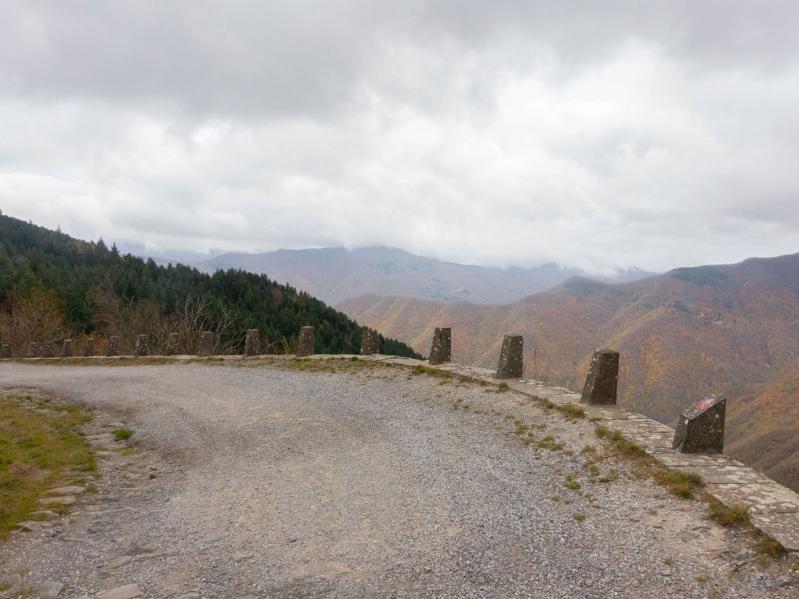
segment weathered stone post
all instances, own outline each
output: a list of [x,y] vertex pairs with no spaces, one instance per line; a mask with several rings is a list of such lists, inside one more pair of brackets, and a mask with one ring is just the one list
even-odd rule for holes
[[39,342],[30,342],[27,357],[34,358],[41,357],[41,346]]
[[451,327],[441,328],[436,327],[434,331],[434,336],[428,362],[432,365],[437,365],[447,363],[451,361]]
[[7,359],[11,357],[11,349],[9,344],[0,344],[0,359]]
[[244,356],[257,356],[260,352],[260,334],[259,329],[248,329],[245,337]]
[[581,403],[596,405],[615,405],[617,401],[617,394],[619,363],[619,353],[611,350],[601,349],[594,352],[582,394]]
[[65,358],[72,357],[73,353],[73,344],[71,339],[65,339],[62,348],[61,357]]
[[505,335],[504,337],[497,370],[496,378],[500,379],[521,378],[523,374],[523,337],[520,335]]
[[108,345],[106,353],[106,356],[111,357],[119,355],[119,336],[111,336],[108,341]]
[[95,355],[96,347],[96,343],[94,338],[90,338],[85,340],[83,348],[83,357],[91,357]]
[[167,340],[166,351],[166,355],[170,356],[175,355],[179,353],[179,337],[177,333],[169,333]]
[[299,357],[304,357],[312,355],[315,353],[315,349],[314,326],[303,326],[300,331],[298,342],[297,353],[295,354]]
[[375,330],[365,327],[363,331],[361,350],[361,355],[372,355],[380,353],[380,341],[379,334]]
[[200,338],[199,353],[200,356],[212,356],[214,352],[215,340],[215,336],[214,332],[210,331],[206,331],[202,333]]
[[726,402],[724,398],[709,397],[698,402],[695,406],[684,411],[680,416],[673,443],[673,448],[683,453],[719,453],[723,451]]
[[138,335],[136,339],[135,350],[135,356],[146,356],[149,354],[148,347],[148,342],[147,335]]

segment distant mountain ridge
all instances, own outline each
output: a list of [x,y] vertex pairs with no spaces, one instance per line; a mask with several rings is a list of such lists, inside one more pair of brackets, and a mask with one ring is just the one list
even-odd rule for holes
[[671,424],[682,409],[712,392],[728,396],[727,446],[729,453],[799,491],[799,254],[773,258],[750,259],[738,264],[680,268],[654,277],[623,284],[609,284],[580,277],[570,279],[558,287],[504,306],[486,306],[469,303],[446,303],[370,295],[340,303],[338,307],[357,320],[404,341],[422,353],[428,352],[434,326],[452,326],[453,360],[495,368],[503,333],[523,333],[526,348],[525,369],[528,376],[580,390],[594,348],[610,347],[622,353],[620,386],[621,404]]
[[[237,268],[268,276],[273,280],[286,283],[313,295],[332,305],[366,294],[394,295],[441,301],[467,301],[480,304],[500,304],[513,302],[533,293],[549,289],[583,272],[553,264],[546,264],[532,268],[517,268],[503,269],[459,264],[418,256],[397,248],[373,247],[349,250],[341,247],[295,250],[281,250],[265,253],[226,253],[194,265],[208,273],[220,269]],[[618,272],[613,281],[622,281],[639,279],[653,274],[637,269]]]

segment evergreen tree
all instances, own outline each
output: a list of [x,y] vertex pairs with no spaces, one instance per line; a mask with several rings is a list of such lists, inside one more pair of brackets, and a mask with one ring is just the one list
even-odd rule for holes
[[[0,301],[8,311],[8,298],[12,292],[22,297],[37,288],[52,293],[60,307],[66,328],[74,333],[90,333],[103,326],[104,318],[111,310],[124,308],[144,302],[157,306],[165,318],[177,313],[188,303],[202,298],[207,301],[211,326],[224,320],[228,344],[240,348],[247,328],[259,328],[262,336],[271,342],[279,342],[284,339],[291,345],[295,343],[301,326],[310,325],[315,327],[317,351],[324,353],[358,353],[363,329],[348,317],[307,294],[286,285],[277,284],[266,277],[237,270],[220,271],[210,275],[180,264],[160,267],[151,259],[146,261],[128,254],[121,256],[114,244],[110,251],[102,239],[95,243],[86,243],[68,235],[0,214]],[[383,351],[398,355],[419,357],[410,347],[396,340],[384,339]]]

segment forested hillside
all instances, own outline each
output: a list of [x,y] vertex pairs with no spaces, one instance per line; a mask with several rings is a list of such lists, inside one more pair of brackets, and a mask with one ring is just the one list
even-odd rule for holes
[[[169,332],[179,332],[185,352],[195,350],[200,330],[214,330],[218,335],[218,352],[235,352],[241,348],[246,329],[257,328],[265,340],[265,351],[288,352],[293,349],[301,325],[315,326],[317,351],[325,353],[358,353],[363,329],[356,322],[307,294],[274,282],[264,276],[233,270],[208,275],[182,265],[160,266],[130,255],[120,255],[115,246],[77,240],[67,235],[0,214],[0,336],[19,356],[30,341],[55,342],[66,337],[78,338],[88,334],[96,335],[100,342],[110,334],[123,337],[123,349],[129,349],[136,334],[149,334],[151,347],[159,350]],[[383,339],[382,351],[396,355],[417,356],[409,346],[391,339]]]
[[453,358],[459,362],[495,368],[503,333],[524,334],[526,375],[580,390],[594,349],[605,346],[621,351],[621,404],[672,425],[682,409],[712,392],[728,397],[727,451],[792,488],[799,489],[799,254],[774,258],[746,260],[740,264],[677,269],[666,274],[623,285],[609,285],[578,277],[551,291],[534,295],[519,302],[494,307],[463,303],[449,304],[406,299],[368,296],[340,304],[345,313],[389,335],[395,336],[418,348],[429,347],[433,326],[452,326]]

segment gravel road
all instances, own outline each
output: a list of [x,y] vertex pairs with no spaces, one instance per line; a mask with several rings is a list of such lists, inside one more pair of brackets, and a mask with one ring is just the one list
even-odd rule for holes
[[[360,367],[342,362],[330,372],[312,372],[265,364],[248,368],[194,364],[123,367],[0,364],[0,387],[35,387],[70,402],[85,403],[97,412],[88,436],[102,450],[98,493],[80,495],[69,517],[39,531],[19,533],[0,547],[0,568],[12,582],[30,585],[50,580],[64,585],[58,597],[86,597],[135,583],[144,597],[377,597],[793,597],[795,581],[768,570],[760,574],[745,541],[708,521],[703,502],[678,500],[650,482],[636,480],[621,463],[601,463],[601,470],[612,482],[599,483],[586,469],[585,445],[600,447],[589,421],[568,421],[517,395],[423,375],[414,377],[401,367]],[[525,446],[514,433],[516,416],[565,445],[562,450]],[[108,432],[121,424],[135,430],[136,452],[116,451]]]

